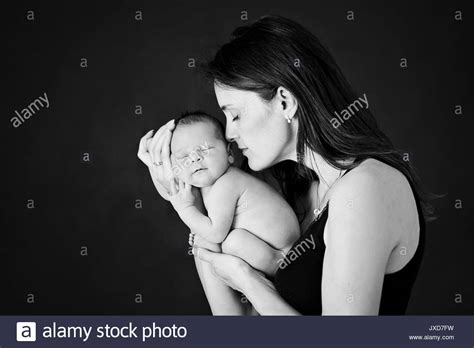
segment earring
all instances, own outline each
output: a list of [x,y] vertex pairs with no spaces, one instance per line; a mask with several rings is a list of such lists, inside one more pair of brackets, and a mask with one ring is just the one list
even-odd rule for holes
[[234,163],[234,159],[233,156],[229,156],[229,161],[232,165]]
[[285,117],[288,123],[291,123],[292,119],[293,118],[290,118],[287,114]]

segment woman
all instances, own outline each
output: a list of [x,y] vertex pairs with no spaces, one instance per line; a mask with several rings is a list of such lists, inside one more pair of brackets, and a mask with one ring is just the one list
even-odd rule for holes
[[[237,143],[248,161],[251,171],[269,174],[261,177],[277,182],[282,193],[300,216],[302,234],[272,282],[240,259],[220,252],[220,247],[195,237],[193,250],[197,269],[213,314],[249,314],[249,306],[234,289],[245,295],[253,311],[261,315],[332,314],[368,315],[387,314],[404,314],[424,249],[424,215],[429,215],[429,209],[410,166],[378,127],[368,107],[368,100],[354,93],[330,54],[312,33],[293,21],[279,16],[266,16],[251,25],[237,28],[231,40],[220,48],[211,62],[203,67],[213,84],[218,103],[226,117],[226,138]],[[169,156],[169,142],[174,125],[172,121],[152,135],[152,130],[141,139],[138,156],[149,167],[155,186],[162,197],[168,200],[171,190],[175,191]],[[352,110],[341,119],[342,110]],[[314,248],[308,248],[310,238],[314,243]],[[364,109],[362,99],[367,102]]]

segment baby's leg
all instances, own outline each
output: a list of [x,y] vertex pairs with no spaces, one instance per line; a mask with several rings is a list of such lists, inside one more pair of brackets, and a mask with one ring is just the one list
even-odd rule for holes
[[278,260],[284,259],[285,254],[282,250],[275,249],[268,244],[267,243],[245,229],[235,229],[228,233],[227,237],[221,245],[223,253],[230,254],[241,258],[248,263],[254,268],[265,273],[266,275],[274,276],[279,266]]

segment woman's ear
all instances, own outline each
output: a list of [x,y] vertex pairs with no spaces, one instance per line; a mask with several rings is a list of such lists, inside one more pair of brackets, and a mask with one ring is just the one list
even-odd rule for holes
[[291,120],[294,116],[296,112],[298,105],[297,101],[293,94],[287,89],[281,86],[277,90],[276,96],[278,104],[280,105],[281,111],[284,115],[285,118]]

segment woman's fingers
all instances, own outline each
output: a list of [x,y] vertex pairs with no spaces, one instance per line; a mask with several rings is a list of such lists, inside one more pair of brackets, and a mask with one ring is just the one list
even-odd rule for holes
[[[174,182],[174,175],[171,166],[170,153],[171,131],[175,128],[174,119],[162,126],[153,136],[153,130],[151,130],[140,139],[137,156],[148,168],[154,184],[159,194],[166,200],[170,201],[170,188],[173,188],[174,195],[178,191]],[[153,151],[157,142],[159,146]],[[163,156],[161,153],[163,147]],[[160,162],[165,162],[160,164]],[[173,181],[171,185],[171,180]]]
[[193,248],[193,254],[197,256],[200,259],[206,262],[208,262],[212,263],[215,259],[217,254],[213,252],[203,248],[202,248],[197,247]]
[[[155,178],[161,182],[165,185],[170,179],[174,177],[174,174],[171,167],[170,152],[169,148],[171,139],[171,133],[170,128],[174,129],[174,120],[172,120],[160,128],[148,145],[148,151],[150,152],[152,161],[154,165],[154,169],[153,170]],[[163,154],[163,147],[165,148],[165,152]]]
[[165,200],[169,200],[170,192],[170,188],[165,186],[156,178],[156,174],[154,173],[152,167],[154,166],[150,166],[149,169],[152,180],[158,192]]
[[222,251],[221,246],[220,244],[216,244],[209,242],[205,239],[196,234],[194,236],[193,245],[194,247],[203,248],[213,252],[221,253]]
[[150,147],[150,144],[153,138],[154,137],[148,137],[150,138],[146,139],[146,146],[147,152]]
[[154,161],[152,167],[151,165],[152,176],[161,183],[162,182],[163,182],[162,168],[161,168],[162,166],[155,162]]
[[153,139],[152,139],[148,147],[153,164],[153,172],[155,176],[156,179],[160,181],[165,180],[165,178],[163,174],[163,168],[161,159],[161,155],[158,150],[156,153],[153,149]]
[[165,133],[169,133],[169,129],[168,127],[171,122],[171,121],[175,122],[173,121],[175,120],[171,120],[160,128],[156,133],[149,145],[148,149],[151,154],[152,160],[157,163],[163,162],[162,161],[162,157],[161,150],[165,139],[167,134]]
[[167,124],[165,124],[159,128],[156,132],[152,138],[151,143],[150,143],[148,148],[150,153],[156,143],[160,138],[161,135],[164,134],[164,133],[167,128]]
[[151,130],[147,133],[140,139],[138,152],[137,155],[140,160],[150,168],[152,164],[152,160],[148,151],[148,146],[149,140],[152,136],[152,134],[153,130]]
[[153,161],[158,164],[162,163],[162,157],[161,150],[162,144],[164,140],[165,135],[164,130],[155,141],[154,139],[150,142],[149,147],[149,151],[151,154]]
[[181,191],[183,190],[184,192],[185,186],[184,180],[183,182],[180,178],[179,180],[179,190]]
[[172,196],[173,194],[173,196],[177,194],[177,190],[174,178],[172,180],[171,178],[169,182],[170,188],[170,192]]
[[170,176],[170,177],[174,175],[174,174],[171,163],[170,145],[171,141],[172,131],[173,131],[175,127],[174,120],[172,120],[173,122],[169,124],[168,129],[165,136],[162,144],[161,153],[162,155],[161,160],[163,163],[163,170],[165,177]]

